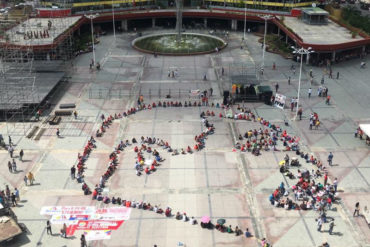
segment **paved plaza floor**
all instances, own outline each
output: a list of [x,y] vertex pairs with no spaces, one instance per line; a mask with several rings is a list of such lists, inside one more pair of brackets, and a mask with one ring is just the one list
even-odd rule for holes
[[[194,144],[194,136],[204,130],[199,116],[201,111],[212,110],[217,114],[208,120],[216,126],[215,133],[207,137],[205,150],[190,154],[173,156],[159,148],[165,160],[155,173],[137,177],[134,170],[135,154],[132,147],[119,154],[119,167],[107,184],[107,194],[130,200],[150,202],[163,208],[167,206],[200,220],[203,215],[210,216],[214,224],[219,217],[226,219],[226,225],[238,226],[244,231],[247,227],[255,237],[248,238],[206,229],[144,210],[133,209],[130,217],[108,240],[89,242],[89,246],[178,246],[180,242],[186,246],[260,246],[258,239],[265,237],[273,246],[290,247],[305,247],[318,246],[324,242],[336,247],[370,246],[370,231],[364,217],[352,217],[356,201],[362,206],[370,206],[370,149],[364,142],[353,136],[359,123],[370,123],[370,69],[360,69],[360,60],[353,60],[333,66],[333,74],[340,72],[340,79],[329,79],[323,68],[313,67],[314,81],[312,87],[308,79],[309,66],[304,65],[301,89],[302,121],[294,121],[294,113],[287,109],[282,110],[262,103],[244,104],[257,115],[283,126],[285,119],[288,123],[287,132],[301,138],[302,149],[319,157],[326,163],[326,158],[330,150],[334,155],[334,165],[328,168],[330,181],[338,177],[340,201],[327,214],[336,221],[333,235],[328,234],[328,224],[324,224],[322,232],[318,232],[315,219],[319,216],[316,211],[289,211],[271,206],[268,197],[281,182],[291,187],[296,180],[289,180],[278,171],[278,164],[286,153],[268,151],[257,157],[249,153],[232,152],[236,137],[250,129],[260,127],[257,123],[219,118],[220,109],[208,107],[176,108],[158,108],[140,112],[127,118],[115,120],[103,136],[97,139],[97,147],[88,158],[85,179],[92,189],[106,169],[109,154],[120,140],[152,136],[166,140],[174,147],[185,147]],[[20,223],[24,224],[29,231],[3,247],[30,246],[80,246],[79,237],[82,231],[77,231],[74,236],[64,239],[58,235],[61,226],[52,225],[53,235],[47,235],[45,229],[47,217],[39,214],[42,206],[56,206],[89,205],[99,207],[111,206],[91,200],[91,196],[84,196],[80,185],[70,178],[70,167],[77,163],[77,154],[81,152],[89,137],[94,134],[101,122],[99,116],[122,112],[135,104],[139,95],[143,94],[145,103],[163,101],[169,93],[174,101],[198,100],[189,95],[189,90],[214,88],[211,102],[221,103],[223,90],[230,87],[229,73],[236,65],[246,63],[251,71],[260,64],[262,51],[257,37],[252,34],[247,35],[247,45],[240,49],[242,33],[230,33],[228,46],[218,53],[208,55],[179,57],[150,55],[137,52],[129,46],[134,33],[118,34],[115,43],[112,35],[104,36],[96,47],[96,56],[103,68],[99,71],[89,71],[89,64],[92,54],[84,54],[74,60],[69,79],[52,103],[56,110],[61,103],[73,103],[77,104],[78,118],[64,117],[58,127],[39,123],[0,123],[0,134],[11,135],[17,152],[21,149],[25,151],[24,162],[18,162],[19,173],[9,173],[7,167],[9,156],[5,150],[0,150],[0,189],[6,184],[20,189],[21,202],[14,209]],[[266,67],[262,83],[272,85],[279,83],[279,91],[289,98],[297,95],[298,85],[298,72],[294,74],[290,67],[293,62],[271,53],[266,53]],[[331,105],[326,105],[324,99],[315,95],[323,75],[331,97]],[[24,135],[34,124],[46,129],[40,140],[27,139]],[[318,130],[309,130],[309,115],[312,111],[318,113],[322,124]],[[35,174],[35,185],[24,186],[23,177],[29,170]],[[168,70],[178,70],[177,78],[168,77]],[[309,99],[307,92],[310,86],[313,90],[313,96]],[[56,128],[60,128],[61,138],[56,137]],[[220,72],[223,66],[226,73],[222,76]],[[207,74],[208,81],[203,81],[203,75]],[[272,63],[276,63],[276,70],[272,70]],[[287,84],[290,75],[291,85]]]

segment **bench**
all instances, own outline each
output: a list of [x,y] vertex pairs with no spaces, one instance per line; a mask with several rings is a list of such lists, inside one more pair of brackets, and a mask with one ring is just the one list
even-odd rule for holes
[[49,124],[52,125],[58,125],[61,120],[61,117],[59,116],[55,116],[57,115],[53,116],[49,121]]
[[40,130],[35,137],[34,140],[40,140],[41,137],[46,130],[46,128],[44,128],[40,129]]
[[74,108],[77,106],[73,103],[67,103],[65,104],[60,104],[59,109],[63,109]]
[[72,115],[72,111],[68,110],[57,110],[59,111],[55,111],[55,116],[68,116]]
[[32,138],[37,131],[38,131],[39,127],[37,126],[33,126],[31,130],[26,136],[28,139]]

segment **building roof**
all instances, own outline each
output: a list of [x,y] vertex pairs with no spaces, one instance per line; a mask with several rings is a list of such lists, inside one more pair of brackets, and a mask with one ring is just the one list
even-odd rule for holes
[[307,14],[310,15],[329,15],[328,12],[320,8],[316,7],[308,7],[306,8],[302,8],[302,11]]
[[[8,43],[9,45],[24,46],[38,46],[49,45],[53,44],[56,39],[70,28],[77,24],[82,17],[80,16],[74,16],[76,17],[52,18],[31,18],[8,30],[0,41],[2,43]],[[49,28],[49,22],[50,21],[51,25]]]
[[365,39],[359,35],[353,38],[351,32],[347,29],[330,20],[329,19],[327,25],[310,25],[300,21],[297,21],[297,18],[293,17],[285,17],[284,22],[285,26],[295,31],[293,32],[300,37],[304,43],[311,44],[328,45],[339,44],[361,40]]

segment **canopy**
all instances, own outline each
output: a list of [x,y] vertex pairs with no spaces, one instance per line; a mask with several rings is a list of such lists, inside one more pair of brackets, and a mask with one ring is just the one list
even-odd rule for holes
[[359,126],[364,133],[368,136],[370,136],[370,124],[360,124]]

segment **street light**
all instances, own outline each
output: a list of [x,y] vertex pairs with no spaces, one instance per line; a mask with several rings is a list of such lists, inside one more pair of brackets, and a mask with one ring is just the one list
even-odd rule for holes
[[273,17],[272,15],[263,15],[259,17],[263,18],[265,20],[265,24],[264,37],[263,46],[262,61],[261,69],[263,72],[264,68],[264,63],[265,51],[266,47],[265,43],[267,30],[267,21]]
[[100,15],[98,14],[91,14],[89,15],[85,15],[85,17],[90,19],[91,25],[91,35],[92,41],[93,57],[93,65],[97,64],[96,63],[95,52],[94,43],[94,39],[93,24],[93,19],[94,19]]
[[293,49],[293,54],[299,54],[300,56],[300,66],[299,79],[298,92],[297,99],[297,103],[295,119],[297,119],[299,104],[300,93],[301,81],[302,67],[303,59],[303,55],[307,55],[308,56],[309,54],[314,52],[311,47],[309,47],[306,49],[302,47],[303,48],[299,48],[299,49],[293,46],[290,47]]
[[113,0],[112,1],[112,11],[113,23],[113,27],[114,41],[116,41],[115,26],[115,20],[114,7]]

